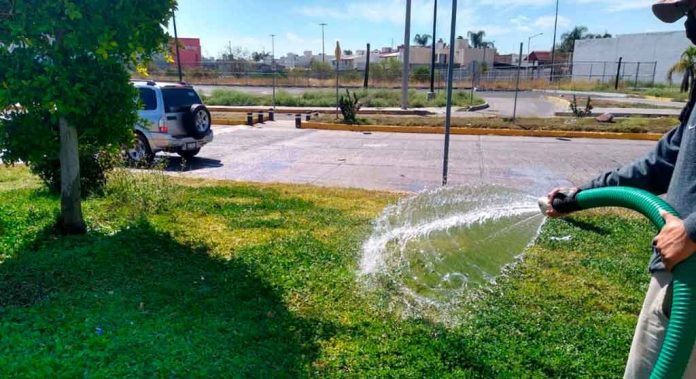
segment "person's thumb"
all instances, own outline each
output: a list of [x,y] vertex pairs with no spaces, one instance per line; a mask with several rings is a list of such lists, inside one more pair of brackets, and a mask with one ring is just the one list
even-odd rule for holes
[[660,213],[661,217],[666,221],[664,222],[668,222],[672,220],[677,219],[678,220],[679,218],[668,212],[664,210],[661,210]]

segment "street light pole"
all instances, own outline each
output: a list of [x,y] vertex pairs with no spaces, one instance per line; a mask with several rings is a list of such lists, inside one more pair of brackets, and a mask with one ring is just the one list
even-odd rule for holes
[[410,59],[410,44],[411,10],[411,0],[406,0],[406,20],[404,40],[404,64],[402,82],[401,107],[403,109],[408,109],[408,99]]
[[175,43],[176,57],[178,69],[178,73],[179,81],[181,84],[183,81],[182,74],[182,70],[180,56],[178,38],[177,28],[176,24],[175,11],[172,12],[173,18],[173,23],[175,38]]
[[530,53],[530,49],[531,39],[538,37],[544,34],[542,33],[544,32],[540,33],[539,33],[532,36],[528,37],[528,43],[527,48],[528,52],[527,57],[529,57]]
[[435,74],[436,52],[436,36],[437,14],[437,0],[434,0],[434,7],[433,24],[432,45],[431,54],[430,87],[430,96],[434,98],[434,84]]
[[325,50],[324,33],[324,29],[327,24],[325,23],[320,23],[319,25],[321,26],[322,30],[322,62],[325,62]]
[[556,0],[556,9],[554,27],[554,32],[552,50],[551,70],[550,77],[550,81],[553,82],[554,78],[554,70],[555,58],[556,42],[557,28],[558,20],[559,4],[559,0]]
[[272,106],[275,111],[276,105],[276,68],[275,64],[274,45],[274,40],[275,34],[270,34],[270,35],[272,39],[272,65],[273,85],[273,89]]
[[442,185],[445,186],[448,182],[448,162],[450,138],[451,116],[452,98],[454,55],[455,50],[454,50],[456,27],[457,0],[452,0],[452,14],[449,53],[447,81],[447,103],[445,125],[445,139],[444,146],[443,169]]

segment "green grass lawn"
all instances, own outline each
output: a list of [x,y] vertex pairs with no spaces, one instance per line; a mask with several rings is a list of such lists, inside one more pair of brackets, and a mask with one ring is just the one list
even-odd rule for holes
[[[87,236],[63,237],[50,229],[60,205],[24,168],[0,168],[0,376],[5,377],[426,377],[616,377],[621,373],[648,276],[645,269],[652,232],[646,221],[623,214],[586,213],[570,220],[549,222],[525,259],[495,286],[480,291],[481,298],[463,311],[471,315],[460,326],[446,327],[427,320],[404,320],[380,306],[380,291],[366,291],[355,277],[361,242],[369,234],[371,221],[398,195],[373,192],[288,185],[266,185],[167,178],[162,174],[144,175],[122,172],[114,176],[104,196],[86,200],[84,210],[90,230]],[[556,241],[552,237],[572,235],[571,241]]]
[[[296,95],[283,90],[278,90],[276,94],[276,105],[281,106],[304,107],[336,107],[336,96],[335,91],[326,90],[322,91],[309,91]],[[263,105],[268,106],[272,105],[272,95],[262,95],[233,90],[221,89],[215,89],[210,96],[206,96],[204,100],[208,105],[233,106],[258,106]],[[366,90],[356,90],[362,106],[379,108],[390,107],[399,107],[401,92],[397,90],[380,89]],[[412,90],[409,93],[409,106],[413,108],[432,107],[442,107],[446,105],[446,98],[443,90],[433,99],[429,101],[425,92]],[[470,91],[458,91],[453,94],[453,103],[457,106],[463,106],[484,104],[484,100],[474,94],[472,104]],[[338,94],[345,95],[346,91],[342,89]]]

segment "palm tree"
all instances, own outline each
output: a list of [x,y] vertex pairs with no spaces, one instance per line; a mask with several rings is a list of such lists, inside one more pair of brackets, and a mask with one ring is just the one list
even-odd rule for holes
[[576,26],[569,32],[563,33],[561,36],[561,42],[560,46],[557,50],[562,53],[569,53],[574,51],[575,40],[578,40],[587,38],[588,27],[583,26]]
[[690,82],[692,82],[694,78],[696,61],[696,47],[692,46],[686,49],[682,54],[680,60],[667,71],[667,78],[671,84],[674,73],[684,73],[680,89],[681,92],[687,92],[690,87]]
[[418,45],[423,47],[427,46],[428,42],[432,37],[428,34],[416,34],[414,38],[414,42]]
[[469,31],[467,34],[470,40],[472,47],[477,48],[483,47],[484,39],[486,32],[481,30],[477,32]]

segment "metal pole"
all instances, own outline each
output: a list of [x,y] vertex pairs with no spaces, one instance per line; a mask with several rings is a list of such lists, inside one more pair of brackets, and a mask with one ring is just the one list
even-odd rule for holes
[[640,62],[638,62],[637,65],[634,84],[634,89],[637,89],[638,85],[639,72],[640,68]]
[[653,72],[651,81],[651,85],[653,85],[655,84],[656,68],[657,62],[654,62],[653,65]]
[[550,81],[553,82],[554,78],[554,68],[555,60],[556,42],[557,28],[558,18],[559,4],[559,0],[556,0],[556,9],[555,16],[554,29],[554,33],[552,49],[552,57],[551,66]]
[[437,0],[434,0],[434,5],[433,26],[432,43],[431,55],[430,90],[431,96],[434,96],[434,82],[435,74],[436,52],[436,36],[437,14]]
[[448,162],[450,138],[451,116],[453,79],[454,55],[454,50],[456,27],[457,0],[452,0],[452,14],[450,40],[447,84],[447,103],[445,125],[444,157],[443,160],[443,175],[442,182],[443,186],[447,185],[448,179]]
[[602,80],[602,84],[604,84],[606,79],[606,66],[607,62],[605,61],[604,60],[603,69]]
[[369,76],[370,56],[371,55],[370,48],[370,43],[368,43],[367,46],[367,53],[365,70],[364,83],[363,88],[367,89],[369,85]]
[[176,24],[175,11],[173,11],[173,22],[175,38],[175,43],[176,57],[178,69],[179,82],[183,82],[182,74],[182,70],[180,56],[178,38],[177,28]]
[[324,27],[328,24],[324,23],[320,23],[319,25],[321,26],[322,30],[322,62],[325,62],[325,51],[324,32]]
[[276,106],[276,68],[275,64],[274,47],[274,40],[275,34],[269,34],[272,38],[272,69],[273,81],[272,79],[273,91],[272,102],[273,110],[275,110]]
[[618,90],[619,83],[620,79],[622,62],[623,57],[620,57],[618,63],[616,78],[615,83],[615,90]]
[[406,13],[404,41],[404,64],[402,82],[401,109],[407,109],[408,107],[409,72],[410,60],[410,44],[411,10],[411,0],[406,0]]
[[474,93],[475,81],[477,70],[477,61],[473,61],[472,64],[472,80],[470,98],[470,105],[473,105],[473,99]]
[[[517,103],[518,97],[520,79],[521,63],[521,59],[520,59],[518,65],[516,84],[513,115],[512,120],[514,122],[516,118]],[[521,56],[523,52],[523,44],[521,41],[520,46],[520,58]]]

